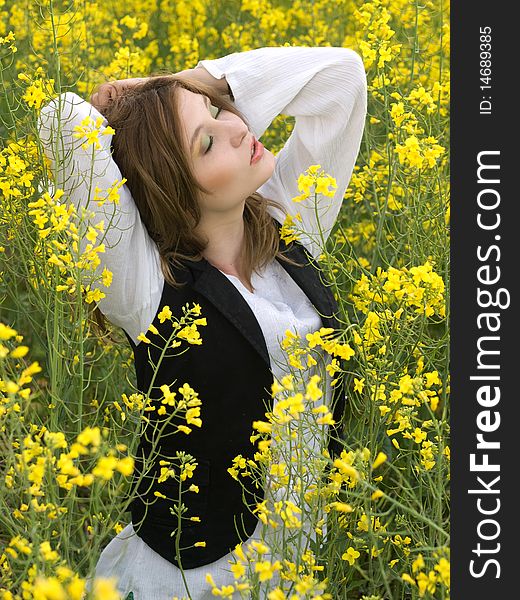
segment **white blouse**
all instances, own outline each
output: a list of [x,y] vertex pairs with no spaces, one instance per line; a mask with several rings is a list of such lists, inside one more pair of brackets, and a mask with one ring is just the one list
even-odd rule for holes
[[[305,234],[300,239],[315,258],[320,252],[317,220],[313,198],[295,205],[291,199],[299,195],[297,179],[310,165],[318,164],[337,181],[335,197],[322,196],[318,207],[319,223],[326,239],[335,222],[358,155],[366,113],[366,77],[361,58],[352,50],[338,47],[264,47],[197,63],[218,79],[225,77],[232,91],[236,107],[246,118],[255,137],[259,140],[278,113],[295,116],[294,129],[277,156],[273,176],[257,190],[282,204],[289,214],[300,213]],[[110,153],[111,135],[99,135],[101,147],[92,161],[92,148],[80,148],[83,141],[73,137],[74,129],[86,116],[101,117],[103,130],[107,123],[96,109],[73,93],[67,93],[43,107],[40,118],[40,136],[56,173],[57,187],[65,190],[68,200],[95,212],[94,224],[102,220],[110,224],[103,241],[107,251],[100,256],[99,274],[106,266],[113,274],[112,286],[100,289],[107,295],[99,303],[100,309],[111,322],[123,328],[136,343],[138,334],[147,330],[158,310],[164,282],[157,247],[148,235],[127,187],[121,186],[119,204],[106,203],[100,208],[93,199],[94,185],[105,191],[123,178]],[[285,374],[280,343],[288,328],[301,336],[321,328],[321,318],[304,293],[277,261],[273,260],[262,272],[252,274],[253,294],[234,276],[226,274],[251,307],[264,334],[274,376],[280,379]],[[119,590],[124,597],[132,590],[135,600],[168,600],[186,595],[179,569],[149,548],[134,532],[131,523],[103,549],[94,575],[119,577]],[[234,582],[228,563],[230,553],[212,564],[185,571],[193,600],[214,598],[203,576],[210,571],[219,586]],[[67,159],[58,165],[54,162],[56,138]],[[275,209],[270,209],[271,215],[281,223],[286,216]],[[92,168],[93,185],[88,185]],[[57,115],[61,102],[61,120]],[[253,537],[260,537],[258,527]],[[56,137],[59,125],[62,133]]]

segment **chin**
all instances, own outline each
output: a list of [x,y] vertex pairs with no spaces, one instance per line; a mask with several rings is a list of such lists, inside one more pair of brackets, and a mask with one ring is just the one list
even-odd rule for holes
[[270,169],[272,171],[274,171],[274,169],[276,162],[276,158],[269,150],[265,149],[264,150],[264,155],[262,159],[262,161],[267,168],[269,169],[266,165],[270,165]]

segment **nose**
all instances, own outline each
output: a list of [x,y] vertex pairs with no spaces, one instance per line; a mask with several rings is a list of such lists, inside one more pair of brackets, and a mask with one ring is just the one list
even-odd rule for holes
[[239,118],[229,121],[230,140],[231,144],[235,147],[239,147],[243,142],[244,138],[248,135],[249,131],[246,123]]

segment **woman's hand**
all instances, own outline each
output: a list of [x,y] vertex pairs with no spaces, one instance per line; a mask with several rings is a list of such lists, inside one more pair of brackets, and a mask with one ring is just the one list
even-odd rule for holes
[[[105,107],[120,94],[138,84],[145,82],[148,78],[128,78],[130,79],[117,80],[101,84],[94,93],[90,96],[90,102],[96,109],[101,110]],[[176,78],[191,80],[205,84],[213,88],[221,95],[229,95],[229,89],[225,77],[221,79],[215,79],[204,67],[197,67],[192,69],[188,69],[172,74]]]
[[148,78],[128,78],[130,79],[118,80],[104,83],[100,85],[90,98],[90,102],[97,110],[101,110],[104,108],[120,94],[124,91],[131,88],[140,83],[143,83]]

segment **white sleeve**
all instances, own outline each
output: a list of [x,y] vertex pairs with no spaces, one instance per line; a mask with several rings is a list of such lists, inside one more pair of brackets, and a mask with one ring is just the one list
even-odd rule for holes
[[[338,47],[265,47],[210,60],[203,60],[197,63],[218,79],[225,76],[233,94],[236,106],[247,120],[255,136],[259,139],[278,113],[295,116],[295,126],[288,140],[276,157],[276,166],[273,175],[258,191],[282,204],[289,214],[301,213],[302,224],[298,226],[310,235],[301,235],[301,240],[316,257],[320,251],[314,196],[299,203],[292,202],[292,198],[299,196],[298,178],[310,165],[319,164],[324,171],[336,179],[337,187],[334,197],[319,196],[317,211],[324,239],[328,237],[338,215],[359,151],[366,114],[367,94],[366,76],[361,57],[351,49]],[[271,214],[279,221],[283,222],[284,216],[272,208]]]
[[[160,266],[159,252],[141,220],[138,210],[126,185],[119,188],[119,204],[107,201],[101,206],[94,200],[96,187],[100,188],[102,197],[107,195],[107,190],[122,179],[122,175],[111,155],[111,134],[98,136],[101,148],[93,151],[93,146],[82,147],[86,140],[74,136],[76,126],[89,116],[95,121],[101,117],[100,133],[106,128],[108,123],[94,107],[73,93],[68,92],[56,98],[42,108],[38,124],[40,137],[46,154],[56,175],[55,187],[65,191],[64,199],[74,204],[79,214],[83,206],[96,214],[89,221],[93,226],[104,220],[104,234],[98,236],[96,243],[105,243],[105,252],[99,254],[101,262],[96,271],[99,276],[105,267],[113,273],[112,284],[107,288],[100,282],[98,288],[107,295],[99,303],[99,308],[112,323],[123,328],[135,342],[140,331],[145,331],[153,320],[161,297],[164,279]],[[82,252],[88,242],[82,238],[80,246]]]

